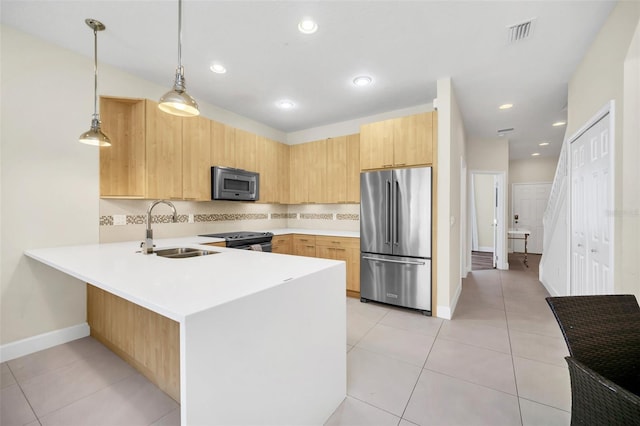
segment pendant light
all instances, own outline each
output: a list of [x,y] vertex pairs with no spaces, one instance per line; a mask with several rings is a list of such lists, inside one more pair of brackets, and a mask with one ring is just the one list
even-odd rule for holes
[[107,135],[104,134],[101,130],[101,124],[98,112],[97,111],[97,31],[103,31],[106,27],[100,22],[94,19],[89,18],[84,21],[89,27],[93,29],[94,35],[94,112],[90,130],[82,134],[79,139],[79,142],[96,146],[111,146],[111,143]]
[[185,117],[190,117],[199,115],[199,111],[197,103],[186,91],[185,83],[184,70],[181,60],[181,52],[182,32],[181,28],[182,18],[182,0],[178,0],[178,66],[176,72],[175,80],[173,89],[166,93],[160,100],[159,107],[161,110],[170,114]]

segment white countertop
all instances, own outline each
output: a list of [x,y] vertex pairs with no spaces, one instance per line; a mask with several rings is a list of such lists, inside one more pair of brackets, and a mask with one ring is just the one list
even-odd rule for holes
[[327,236],[344,237],[359,238],[359,231],[350,231],[328,230],[305,229],[293,228],[284,228],[280,229],[273,229],[267,230],[275,235],[295,234],[316,235]]
[[[222,241],[221,239],[196,236],[155,240],[156,249],[179,247],[200,248],[220,252],[210,255],[179,259],[165,258],[154,255],[144,255],[140,253],[140,241],[37,249],[27,250],[26,255],[72,276],[179,322],[183,322],[188,315],[277,286],[292,279],[307,275],[339,263],[331,260],[199,245],[204,243]],[[285,233],[293,233],[291,229]]]

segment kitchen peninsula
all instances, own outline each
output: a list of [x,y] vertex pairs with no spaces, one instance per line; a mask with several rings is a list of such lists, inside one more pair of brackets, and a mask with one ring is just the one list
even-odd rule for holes
[[[175,323],[176,329],[174,345],[179,346],[178,390],[182,425],[218,424],[323,424],[346,395],[346,349],[345,264],[332,260],[230,249],[205,245],[217,240],[199,236],[156,241],[156,249],[179,247],[216,251],[215,254],[179,259],[140,254],[139,241],[132,242],[27,250],[26,255],[87,283],[89,293],[100,292]],[[156,342],[143,333],[141,339],[155,351],[164,350],[153,346]],[[141,327],[138,316],[130,314],[134,326]]]

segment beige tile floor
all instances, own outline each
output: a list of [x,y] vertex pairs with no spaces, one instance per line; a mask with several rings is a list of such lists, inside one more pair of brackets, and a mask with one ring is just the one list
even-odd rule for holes
[[[570,405],[569,375],[563,358],[567,353],[560,331],[544,299],[548,294],[537,280],[535,256],[530,270],[505,272],[493,270],[473,272],[465,280],[454,318],[450,321],[427,317],[414,312],[374,303],[363,304],[356,299],[348,299],[347,348],[347,398],[328,420],[327,425],[462,425],[466,426],[487,425],[568,425]],[[139,425],[169,426],[180,424],[179,405],[103,346],[91,338],[85,338],[1,364],[0,424],[4,426],[19,425],[90,425],[94,426]]]

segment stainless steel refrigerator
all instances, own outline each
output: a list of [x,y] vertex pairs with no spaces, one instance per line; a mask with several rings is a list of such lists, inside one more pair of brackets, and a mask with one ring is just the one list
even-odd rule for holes
[[431,299],[432,170],[429,166],[420,168],[396,169],[361,173],[360,239],[361,243],[361,300],[365,302],[371,300],[420,310],[429,316],[432,310]]

